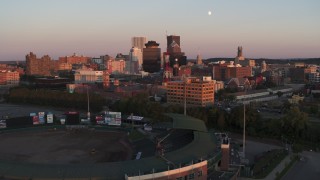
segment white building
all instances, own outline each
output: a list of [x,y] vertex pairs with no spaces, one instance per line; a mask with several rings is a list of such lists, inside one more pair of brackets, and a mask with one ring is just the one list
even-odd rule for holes
[[147,41],[147,38],[145,37],[132,37],[132,47],[135,47],[140,49],[140,51],[144,50],[142,49],[145,48],[145,45]]
[[309,82],[314,83],[319,83],[320,81],[320,73],[318,72],[314,72],[316,73],[311,73],[307,74],[309,75]]
[[[142,52],[139,48],[135,47],[134,47],[130,49],[129,58],[130,63],[131,61],[130,66],[131,64],[130,70],[129,72],[133,73],[137,73],[140,70],[142,70],[142,66],[143,60]],[[136,63],[138,67],[135,67]]]
[[103,71],[97,71],[78,69],[80,70],[75,71],[75,84],[90,83],[103,83]]
[[284,87],[273,88],[269,89],[258,90],[247,92],[241,92],[235,93],[233,94],[238,102],[246,104],[248,104],[251,102],[258,102],[269,101],[274,100],[279,98],[277,94],[279,92],[283,93],[282,97],[283,96],[285,96],[292,95],[293,89],[294,88],[284,86]]

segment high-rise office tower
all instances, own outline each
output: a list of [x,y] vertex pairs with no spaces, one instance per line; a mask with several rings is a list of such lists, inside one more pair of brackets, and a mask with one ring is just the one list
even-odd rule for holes
[[136,47],[140,49],[142,52],[143,48],[145,48],[145,44],[147,41],[146,37],[132,37],[132,47]]
[[131,66],[130,69],[130,73],[138,73],[139,70],[142,70],[142,65],[143,61],[142,52],[139,48],[135,47],[132,47],[130,50],[129,56],[130,66]]
[[[169,56],[170,62],[170,66],[173,67],[176,63],[177,62],[179,66],[188,64],[187,63],[186,60],[187,57],[186,57],[184,52],[181,52],[180,41],[180,36],[172,35],[168,36],[167,37],[167,53],[168,53],[170,57]],[[177,59],[178,61],[176,61]]]
[[159,44],[154,41],[147,41],[149,42],[145,44],[146,48],[143,48],[143,70],[150,73],[159,72],[161,68],[161,48],[159,48]]
[[168,53],[181,53],[180,42],[180,36],[170,35],[171,36],[167,36],[167,49]]

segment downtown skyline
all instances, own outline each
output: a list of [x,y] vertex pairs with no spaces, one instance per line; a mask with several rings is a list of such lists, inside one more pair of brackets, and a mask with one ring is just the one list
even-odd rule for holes
[[[128,54],[131,47],[131,38],[135,36],[144,36],[149,40],[153,40],[159,43],[162,52],[166,51],[166,35],[179,35],[181,39],[181,48],[189,59],[195,59],[199,52],[204,59],[216,57],[235,57],[237,47],[242,45],[245,58],[320,58],[320,24],[317,22],[320,16],[319,8],[320,2],[316,0],[294,1],[284,0],[280,2],[275,0],[265,1],[248,0],[244,1],[230,0],[226,1],[216,0],[194,1],[190,0],[184,1],[149,1],[145,0],[133,1],[126,0],[114,1],[102,1],[98,0],[90,1],[81,0],[57,1],[44,0],[40,1],[32,0],[27,1],[17,0],[1,0],[0,5],[0,61],[17,60],[24,60],[26,54],[32,51],[40,57],[47,54],[54,59],[75,53],[81,55],[95,57],[107,54],[114,56],[118,53]],[[209,10],[212,14],[208,14]]]

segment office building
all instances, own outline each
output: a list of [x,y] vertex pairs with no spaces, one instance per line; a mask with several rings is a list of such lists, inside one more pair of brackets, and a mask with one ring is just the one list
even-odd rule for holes
[[137,73],[141,70],[142,70],[143,59],[142,52],[139,48],[135,47],[132,47],[130,50],[129,56],[130,66],[130,71],[128,71],[132,74],[133,73]]
[[214,99],[215,81],[210,78],[212,77],[204,77],[203,79],[197,78],[188,78],[187,77],[185,81],[171,81],[167,82],[167,102],[171,104],[178,104],[183,106],[186,99],[186,101],[187,106],[194,106],[203,107],[212,106],[214,102]]
[[186,65],[187,63],[187,57],[186,57],[184,52],[181,51],[180,40],[180,36],[172,35],[168,36],[167,37],[167,52],[169,55],[170,66],[173,67],[174,67],[177,62],[179,66]]
[[145,48],[145,43],[146,45],[147,41],[146,37],[132,37],[132,41],[131,39],[132,45],[130,46],[138,48],[139,48],[142,52],[143,48]]
[[149,42],[145,44],[146,48],[143,48],[143,70],[150,73],[159,72],[161,68],[161,48],[159,48],[159,44],[154,41],[147,41]]
[[120,60],[115,60],[111,58],[112,59],[110,59],[104,63],[106,63],[106,68],[108,73],[111,74],[121,74],[125,73],[126,61],[122,59]]
[[90,63],[91,58],[90,57],[82,56],[84,55],[79,56],[74,53],[72,56],[59,57],[59,63],[77,64],[85,64]]
[[0,71],[0,85],[8,85],[12,86],[19,85],[20,77],[19,72],[14,71],[14,72],[9,71],[5,70],[1,70],[3,71]]
[[218,63],[220,64],[213,64],[212,67],[213,73],[213,77],[215,80],[224,81],[231,78],[240,78],[252,76],[252,67],[246,66],[248,67],[243,67],[238,65],[234,66],[231,65],[223,62]]
[[98,83],[102,83],[104,82],[103,71],[95,71],[87,69],[79,69],[75,71],[75,76],[74,74],[75,80],[75,84],[89,83],[91,84]]
[[30,53],[26,55],[26,74],[29,75],[38,75],[47,76],[51,76],[52,74],[55,70],[55,66],[57,66],[59,62],[52,60],[50,56],[46,55],[40,58],[37,58],[35,54],[32,52],[30,52]]

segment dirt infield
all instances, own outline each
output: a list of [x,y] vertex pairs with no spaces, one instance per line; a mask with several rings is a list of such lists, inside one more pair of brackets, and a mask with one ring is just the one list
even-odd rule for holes
[[82,130],[57,130],[38,132],[26,132],[6,133],[0,134],[0,160],[34,163],[47,164],[92,164],[106,162],[124,161],[132,158],[132,146],[128,141],[126,133],[122,132],[115,132],[97,131],[84,129]]

